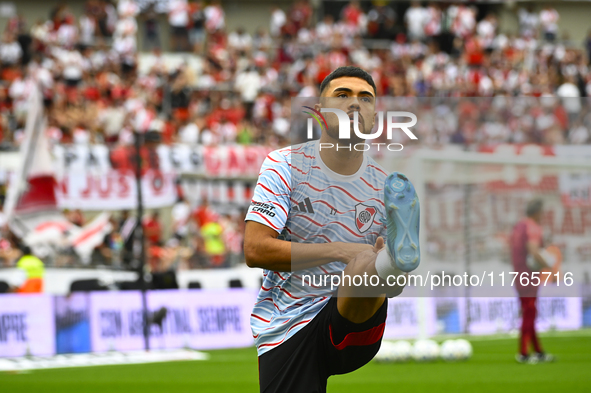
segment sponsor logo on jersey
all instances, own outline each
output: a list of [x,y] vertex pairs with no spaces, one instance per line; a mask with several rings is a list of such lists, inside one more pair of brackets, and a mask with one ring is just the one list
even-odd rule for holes
[[262,214],[264,214],[270,217],[274,217],[276,215],[274,211],[275,207],[273,205],[265,203],[252,201],[251,205],[252,207],[251,211],[254,212],[258,212]]

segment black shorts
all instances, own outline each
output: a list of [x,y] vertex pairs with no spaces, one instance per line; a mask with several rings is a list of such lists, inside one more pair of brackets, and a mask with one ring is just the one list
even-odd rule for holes
[[317,393],[326,392],[327,380],[331,375],[349,373],[368,363],[379,350],[384,330],[387,310],[387,298],[377,312],[366,322],[359,324],[352,323],[340,315],[337,308],[337,297],[332,297],[328,303],[312,321],[292,337],[283,343],[259,357],[259,380],[261,393]]

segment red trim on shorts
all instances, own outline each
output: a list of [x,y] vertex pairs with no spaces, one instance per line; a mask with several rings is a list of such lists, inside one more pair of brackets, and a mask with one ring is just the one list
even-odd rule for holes
[[332,332],[332,327],[330,324],[329,327],[330,337],[332,345],[338,350],[341,350],[349,346],[363,346],[375,344],[377,342],[382,338],[385,328],[385,322],[368,330],[357,332],[353,332],[346,335],[342,342],[338,344],[338,345],[334,343]]

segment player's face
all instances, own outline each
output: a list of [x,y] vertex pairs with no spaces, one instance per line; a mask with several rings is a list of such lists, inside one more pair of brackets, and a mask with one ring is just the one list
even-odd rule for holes
[[[372,86],[362,79],[354,77],[343,77],[332,80],[322,94],[320,104],[316,106],[318,110],[322,107],[339,109],[349,114],[351,127],[353,127],[353,113],[358,112],[359,131],[365,134],[369,134],[374,126],[376,114],[375,109],[375,102],[376,98]],[[337,116],[332,113],[323,113],[328,124],[328,134],[333,138],[338,139],[339,129]],[[354,136],[353,131],[350,135]]]

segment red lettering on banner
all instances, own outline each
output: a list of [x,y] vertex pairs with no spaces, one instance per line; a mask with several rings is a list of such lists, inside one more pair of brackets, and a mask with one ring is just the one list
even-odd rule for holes
[[86,188],[79,194],[84,198],[89,198],[92,190],[92,176],[88,175],[85,176],[86,180]]
[[[100,198],[108,198],[111,196],[112,186],[112,178],[111,173],[110,173],[105,176],[97,176],[94,178],[98,194]],[[106,183],[106,188],[103,188],[103,181],[107,182]]]
[[119,186],[118,193],[118,197],[123,198],[129,196],[130,189],[130,185],[128,183],[128,178],[121,172],[117,172],[117,182]]
[[241,168],[238,158],[236,149],[229,147],[228,150],[228,156],[227,173],[230,174],[239,174],[241,173],[243,168]]
[[582,234],[583,232],[581,227],[580,226],[576,226],[573,217],[572,209],[568,208],[566,208],[564,213],[561,231],[562,234]]
[[67,175],[63,177],[64,178],[56,182],[58,191],[61,192],[62,195],[68,195],[69,187],[68,180],[69,180]]
[[214,149],[216,148],[206,148],[204,152],[204,160],[206,172],[209,176],[220,176],[221,161],[219,155],[220,148]]
[[262,161],[259,161],[259,154],[257,154],[257,150],[249,148],[244,148],[245,174],[257,174],[260,168]]

